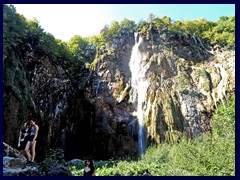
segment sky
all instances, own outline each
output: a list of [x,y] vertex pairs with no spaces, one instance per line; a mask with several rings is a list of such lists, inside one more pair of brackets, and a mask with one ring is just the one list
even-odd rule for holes
[[222,16],[235,16],[235,4],[12,4],[15,6],[18,13],[23,15],[28,19],[36,18],[39,22],[40,26],[44,29],[44,31],[52,34],[56,38],[67,42],[71,38],[75,35],[79,35],[83,37],[99,34],[100,30],[106,25],[110,25],[114,21],[121,22],[125,18],[138,22],[141,20],[147,20],[150,13],[151,13],[160,18],[167,16],[174,20],[191,20],[198,19],[202,17],[210,21],[217,21]]

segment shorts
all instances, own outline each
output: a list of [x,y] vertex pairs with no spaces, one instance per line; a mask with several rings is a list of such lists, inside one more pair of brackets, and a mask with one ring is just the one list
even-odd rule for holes
[[33,136],[29,136],[28,141],[32,142],[34,138],[34,134]]

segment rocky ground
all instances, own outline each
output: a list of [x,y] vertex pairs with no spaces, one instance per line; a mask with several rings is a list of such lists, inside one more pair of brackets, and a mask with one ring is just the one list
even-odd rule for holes
[[43,169],[40,163],[33,163],[30,165],[26,165],[27,160],[25,159],[27,158],[22,157],[19,151],[13,148],[7,144],[3,143],[4,150],[3,151],[3,176],[44,176],[42,175],[49,176],[72,176],[72,174],[68,167],[58,165],[55,167],[43,170]]

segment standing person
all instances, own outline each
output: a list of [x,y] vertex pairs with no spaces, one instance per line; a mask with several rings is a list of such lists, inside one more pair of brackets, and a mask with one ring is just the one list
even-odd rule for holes
[[18,142],[18,147],[20,150],[21,155],[24,157],[26,156],[24,155],[26,155],[24,150],[25,150],[28,140],[28,138],[30,134],[30,123],[24,123],[23,128],[20,130]]
[[85,163],[86,165],[83,172],[83,176],[94,176],[94,172],[95,170],[93,162],[91,159],[88,159],[88,161],[87,159]]
[[38,132],[39,128],[37,124],[36,123],[36,119],[35,121],[34,119],[30,121],[31,125],[31,129],[29,138],[25,149],[25,153],[27,154],[28,159],[30,159],[29,148],[31,148],[31,154],[32,156],[30,161],[32,161],[27,163],[30,164],[33,162],[34,162],[35,158],[35,156],[36,152],[35,154],[36,143],[36,139],[38,135]]

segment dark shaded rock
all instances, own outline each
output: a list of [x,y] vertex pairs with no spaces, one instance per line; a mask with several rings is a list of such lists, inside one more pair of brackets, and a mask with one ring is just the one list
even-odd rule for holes
[[62,166],[58,166],[53,168],[47,173],[47,176],[72,176],[72,174],[70,170],[66,167]]
[[6,143],[3,142],[3,156],[6,156],[18,158],[24,159],[26,159],[22,157],[19,151],[19,150],[16,149],[11,147],[11,146]]

